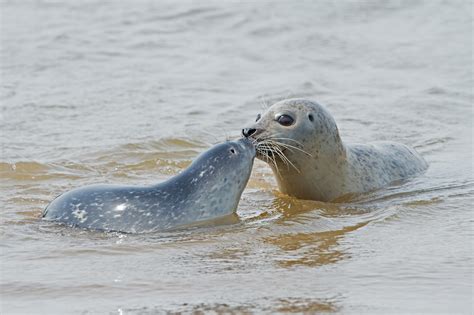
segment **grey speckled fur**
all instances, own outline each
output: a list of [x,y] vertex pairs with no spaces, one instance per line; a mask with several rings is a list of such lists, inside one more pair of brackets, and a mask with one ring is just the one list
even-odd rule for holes
[[218,144],[200,155],[188,168],[178,175],[160,184],[148,187],[105,185],[98,185],[88,186],[70,191],[60,196],[51,202],[44,211],[44,218],[64,223],[68,225],[96,230],[117,231],[132,233],[140,233],[160,231],[231,214],[236,210],[239,201],[250,175],[255,155],[255,148],[247,139],[241,139],[237,141]]
[[[309,156],[297,150],[283,149],[286,156],[295,166],[299,171],[292,167],[285,165],[281,159],[276,159],[278,169],[270,163],[278,182],[279,188],[282,192],[299,198],[326,201],[332,200],[344,194],[365,192],[385,186],[392,182],[411,177],[426,170],[427,164],[423,158],[413,149],[399,143],[389,142],[375,142],[368,144],[346,144],[341,140],[335,120],[332,116],[324,107],[317,103],[306,99],[291,99],[275,103],[264,113],[258,121],[247,127],[257,130],[251,137],[260,142],[268,139],[277,138],[285,144],[296,145],[292,138],[302,144],[301,148],[312,155]],[[282,114],[290,115],[295,121],[291,126],[282,126],[276,121],[276,117]],[[264,155],[257,154],[258,158],[265,160]]]

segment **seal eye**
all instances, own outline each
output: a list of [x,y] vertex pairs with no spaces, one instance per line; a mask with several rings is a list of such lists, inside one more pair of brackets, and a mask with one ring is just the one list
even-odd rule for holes
[[284,126],[289,126],[293,124],[294,123],[294,119],[290,116],[285,114],[283,114],[276,117],[276,121],[280,124]]
[[258,114],[255,121],[258,122],[256,121],[260,120],[261,116],[261,114]]
[[236,153],[235,149],[231,148],[230,151],[232,154],[236,154]]
[[312,114],[309,114],[308,117],[310,121],[314,121],[314,118]]

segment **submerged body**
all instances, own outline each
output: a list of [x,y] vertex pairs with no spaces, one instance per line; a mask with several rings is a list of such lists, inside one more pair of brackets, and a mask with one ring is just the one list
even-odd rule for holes
[[395,181],[405,179],[422,172],[427,168],[427,164],[421,156],[413,149],[399,143],[391,142],[376,142],[368,144],[346,144],[340,138],[336,123],[330,113],[318,103],[303,99],[292,99],[279,102],[273,105],[251,126],[243,130],[243,135],[257,142],[257,157],[269,163],[277,179],[279,188],[282,192],[299,198],[323,201],[331,201],[345,194],[365,192],[383,187]]
[[238,141],[226,142],[215,146],[200,155],[188,168],[178,175],[162,183],[147,187],[110,185],[92,185],[70,191],[60,196],[51,202],[44,211],[43,217],[48,220],[52,220],[78,227],[97,230],[126,232],[131,233],[143,233],[160,231],[228,215],[234,213],[250,175],[255,155],[255,148],[248,140],[242,139]]

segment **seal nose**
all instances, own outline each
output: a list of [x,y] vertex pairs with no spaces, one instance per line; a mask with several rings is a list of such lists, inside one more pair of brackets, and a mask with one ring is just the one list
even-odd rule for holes
[[256,150],[255,145],[251,139],[247,138],[241,138],[236,142],[244,149],[243,152],[250,152],[253,158],[256,154]]
[[256,130],[255,128],[245,128],[243,129],[242,130],[242,134],[246,137],[248,137],[254,134],[255,134]]

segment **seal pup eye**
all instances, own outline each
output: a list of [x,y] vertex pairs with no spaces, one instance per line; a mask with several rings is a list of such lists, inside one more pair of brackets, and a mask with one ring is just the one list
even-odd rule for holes
[[278,123],[284,126],[289,126],[293,124],[294,123],[294,119],[291,116],[284,114],[280,115],[277,115],[276,120]]
[[258,114],[255,121],[258,122],[256,121],[260,120],[261,116],[261,114]]
[[314,121],[314,118],[312,114],[308,114],[308,117],[310,121]]

